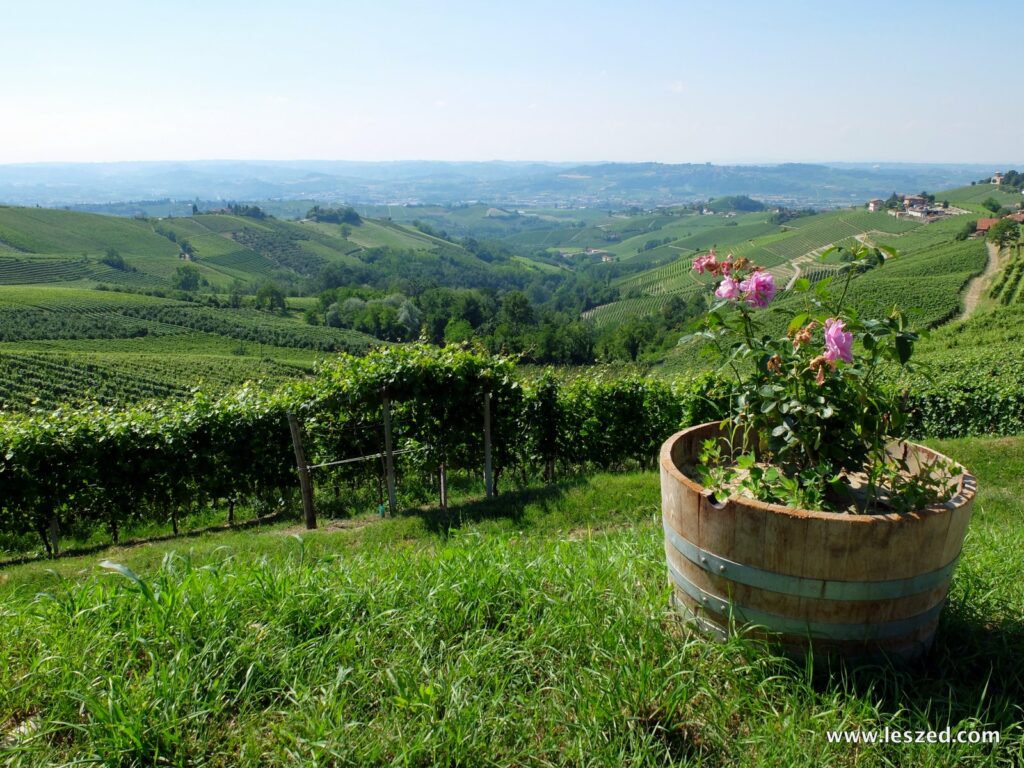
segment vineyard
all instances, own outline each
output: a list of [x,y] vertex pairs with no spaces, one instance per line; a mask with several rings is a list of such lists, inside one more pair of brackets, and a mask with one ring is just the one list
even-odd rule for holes
[[218,334],[229,338],[260,344],[316,350],[323,352],[360,351],[378,343],[376,339],[351,330],[308,325],[295,320],[251,309],[226,309],[135,294],[69,289],[16,287],[0,290],[0,341],[42,340],[51,339],[128,338],[152,335],[175,335],[197,332]]
[[[272,504],[274,499],[293,494],[295,475],[287,413],[301,417],[310,464],[381,453],[383,409],[390,406],[396,448],[400,456],[398,486],[417,494],[430,487],[438,472],[476,475],[482,468],[484,395],[489,392],[495,482],[592,470],[651,466],[663,438],[681,426],[715,418],[726,401],[728,386],[711,377],[673,384],[637,377],[561,380],[549,374],[518,379],[511,360],[449,348],[413,345],[358,357],[344,356],[321,367],[315,379],[291,383],[273,393],[248,386],[216,398],[204,392],[182,402],[157,402],[120,411],[95,405],[32,415],[0,416],[0,536],[23,547],[32,534],[50,548],[53,526],[70,531],[101,527],[116,541],[122,527],[145,520],[172,522],[197,504]],[[1024,428],[1024,401],[1019,390],[980,389],[976,382],[962,381],[943,389],[915,392],[908,402],[914,431],[935,434],[972,434],[993,428],[1004,432]],[[25,365],[33,372],[0,370],[11,387],[26,379],[28,388],[54,386],[67,362],[35,354]],[[380,491],[379,463],[335,465],[320,481]],[[127,371],[123,380],[106,374],[95,385],[136,387],[141,395],[167,393],[164,384]],[[961,407],[941,409],[955,398]]]
[[994,185],[986,184],[979,184],[941,192],[942,197],[955,205],[967,206],[980,212],[984,211],[980,204],[990,198],[995,200],[1001,205],[1012,206],[1021,202],[1022,198],[1020,193]]
[[261,386],[273,386],[307,375],[317,357],[340,351],[362,352],[379,343],[376,339],[351,330],[312,326],[294,318],[248,309],[229,309],[138,294],[70,288],[21,285],[0,288],[0,409],[17,410],[94,402],[108,406],[125,405],[153,398],[186,398],[197,386],[208,392],[222,392],[248,381],[262,381]]
[[1024,303],[1024,292],[1021,288],[1021,283],[1024,276],[1024,260],[1018,257],[1005,266],[999,277],[992,286],[989,292],[989,297],[998,300],[1002,305],[1019,304]]
[[[701,249],[717,245],[720,251],[746,258],[771,271],[779,284],[786,284],[795,273],[792,261],[808,259],[831,245],[847,246],[856,244],[856,238],[870,233],[876,237],[896,237],[899,242],[921,228],[918,222],[897,219],[886,214],[855,210],[800,217],[785,225],[782,231],[775,225],[751,223],[733,227],[726,226],[704,231],[692,237],[675,241],[671,246]],[[584,316],[601,324],[617,322],[628,316],[647,314],[658,310],[668,295],[692,295],[706,289],[710,284],[709,279],[691,272],[692,254],[686,254],[667,264],[638,274],[620,278],[615,282],[624,298],[618,302],[590,310]],[[801,275],[817,280],[826,277],[831,268],[810,266],[801,264]],[[949,226],[938,228],[936,243],[950,239]]]
[[[385,350],[359,358],[347,356],[321,368],[315,381],[293,383],[271,394],[249,386],[216,399],[204,393],[188,401],[155,403],[117,412],[97,405],[32,416],[10,415],[0,418],[0,532],[13,541],[37,531],[45,541],[54,519],[68,531],[90,525],[104,526],[115,540],[124,524],[143,518],[174,520],[180,511],[203,501],[275,498],[295,487],[287,413],[299,413],[305,425],[307,449],[313,463],[380,452],[383,393],[393,400],[394,435],[406,454],[402,472],[417,476],[445,467],[447,471],[478,471],[482,449],[481,422],[485,391],[491,395],[496,483],[510,473],[569,471],[576,467],[616,467],[638,463],[650,466],[663,435],[710,412],[700,381],[684,390],[634,377],[601,383],[583,379],[561,385],[548,375],[522,385],[513,378],[513,361],[463,351],[416,345],[398,350]],[[62,362],[35,356],[32,386],[43,388]],[[380,479],[360,465],[344,465],[335,469],[332,481]],[[97,384],[133,386],[152,394],[162,394],[160,383],[107,377]],[[13,381],[26,374],[4,371],[0,374]]]
[[323,352],[362,351],[373,345],[381,343],[372,337],[355,331],[324,326],[310,326],[255,310],[242,309],[228,310],[176,304],[128,307],[120,311],[125,317],[151,321],[201,332],[212,333],[250,342],[279,346],[318,350]]
[[0,355],[0,410],[52,409],[66,405],[74,406],[94,403],[106,406],[120,406],[157,398],[186,398],[197,389],[214,394],[227,391],[246,381],[259,382],[261,387],[274,387],[304,375],[303,369],[268,360],[195,355],[171,357],[147,354],[126,355],[50,352],[14,352],[5,349]]
[[[224,291],[237,281],[254,285],[270,279],[296,284],[313,279],[329,264],[337,264],[366,270],[367,266],[355,256],[368,249],[392,249],[396,252],[436,255],[443,253],[485,271],[487,266],[453,243],[386,221],[364,220],[360,225],[345,228],[311,221],[290,222],[269,218],[259,219],[222,213],[159,220],[123,218],[43,208],[19,208],[0,206],[0,285],[71,284],[94,287],[98,284],[145,290],[170,290],[188,247],[190,264],[212,288]],[[115,251],[124,264],[115,268],[102,263],[109,251]],[[528,272],[531,262],[523,262],[519,268]]]
[[[599,326],[619,324],[629,317],[636,316],[645,316],[657,313],[670,297],[670,294],[659,294],[632,298],[628,298],[591,309],[583,314],[584,319],[590,320]],[[676,294],[683,294],[688,293],[681,291]]]

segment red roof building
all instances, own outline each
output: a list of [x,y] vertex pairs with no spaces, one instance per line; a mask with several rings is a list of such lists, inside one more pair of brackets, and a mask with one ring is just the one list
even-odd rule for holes
[[976,233],[986,233],[999,219],[997,218],[982,218],[977,221]]

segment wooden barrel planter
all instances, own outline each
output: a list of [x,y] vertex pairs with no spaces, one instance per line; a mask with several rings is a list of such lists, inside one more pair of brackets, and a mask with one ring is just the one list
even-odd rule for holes
[[[947,502],[906,514],[853,515],[790,508],[736,496],[720,502],[686,473],[696,464],[704,440],[720,435],[718,422],[691,427],[674,435],[663,444],[660,458],[663,519],[667,564],[676,608],[706,633],[724,638],[731,624],[781,642],[784,652],[803,657],[811,647],[816,655],[840,655],[848,659],[917,658],[929,649],[966,533],[976,489],[976,479],[957,463],[957,494]],[[946,458],[922,446],[911,444],[912,457],[918,461]]]

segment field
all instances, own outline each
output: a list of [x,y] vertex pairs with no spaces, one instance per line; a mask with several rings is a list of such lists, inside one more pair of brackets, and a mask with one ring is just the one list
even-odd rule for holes
[[[829,246],[854,244],[854,238],[901,243],[907,234],[920,231],[920,224],[865,210],[849,209],[797,218],[782,225],[767,224],[764,214],[749,214],[730,220],[715,216],[690,217],[712,225],[699,233],[673,240],[671,233],[665,237],[670,241],[650,251],[667,255],[666,263],[636,274],[627,274],[614,281],[623,296],[621,301],[590,310],[586,316],[600,325],[616,323],[631,315],[649,314],[658,310],[668,295],[693,295],[706,290],[711,283],[710,278],[694,275],[691,270],[692,258],[697,252],[716,246],[720,254],[732,253],[736,257],[744,257],[770,270],[782,286],[794,276],[798,264],[802,275],[817,268],[813,264],[816,255]],[[681,223],[654,232],[654,239],[664,231],[678,234]],[[941,225],[940,243],[950,238],[949,224]],[[626,242],[642,240],[642,236]]]
[[[438,279],[453,284],[499,284],[509,272],[519,276],[560,272],[557,268],[521,257],[496,268],[454,243],[387,220],[366,220],[348,227],[312,221],[293,222],[220,213],[168,219],[121,218],[61,210],[0,206],[0,375],[5,386],[0,395],[0,408],[55,407],[63,402],[117,404],[184,393],[199,385],[218,391],[255,379],[271,386],[291,376],[305,375],[318,357],[342,351],[361,352],[379,341],[359,332],[323,326],[323,311],[315,297],[323,270],[336,269],[331,279],[358,285],[378,279],[385,286],[401,277],[428,284]],[[276,313],[256,310],[254,293],[269,280],[306,297],[289,300],[289,310]],[[187,265],[199,271],[200,291],[175,291],[177,272]],[[229,308],[228,291],[236,294]]]
[[[1020,547],[1024,544],[1021,439],[971,439],[934,444],[976,471],[981,491],[935,646],[922,666],[815,671],[774,656],[769,648],[738,638],[721,646],[687,633],[669,612],[656,474],[600,475],[512,493],[490,503],[464,496],[448,513],[414,508],[393,519],[362,518],[299,534],[286,522],[248,531],[108,550],[80,557],[7,568],[1,574],[0,720],[6,764],[14,766],[94,761],[105,764],[230,765],[693,765],[882,766],[1015,765],[1023,758],[1020,724],[1024,682]],[[829,743],[827,730],[941,730],[999,729],[999,745],[899,744],[856,746]],[[116,562],[122,572],[97,567],[101,559]]]
[[[269,278],[294,282],[313,276],[325,264],[361,265],[355,254],[371,248],[390,248],[424,253],[453,252],[472,258],[456,245],[393,222],[368,220],[344,230],[338,225],[307,221],[295,222],[222,214],[211,214],[165,219],[130,219],[61,210],[0,207],[0,284],[69,284],[93,288],[97,283],[166,290],[171,287],[176,270],[183,264],[183,242],[191,247],[190,263],[212,287],[225,290],[235,281],[258,283]],[[115,269],[102,262],[111,247],[124,258],[125,269]]]
[[353,331],[308,325],[295,317],[282,317],[250,309],[227,310],[184,301],[130,293],[32,285],[0,287],[0,408],[12,409],[57,407],[61,403],[97,402],[112,405],[156,397],[181,396],[198,387],[217,393],[253,379],[269,387],[308,373],[317,358],[339,351],[363,351],[379,341]]
[[303,368],[267,359],[196,354],[192,349],[189,353],[170,356],[151,353],[98,353],[34,351],[19,352],[3,346],[0,350],[0,409],[51,408],[61,404],[92,402],[115,405],[155,398],[184,397],[197,388],[213,394],[235,388],[243,381],[257,381],[270,388],[308,373]]
[[[952,217],[925,225],[916,225],[901,233],[887,232],[876,228],[866,235],[870,242],[895,249],[897,257],[887,259],[886,264],[853,278],[847,298],[857,310],[870,316],[886,315],[896,305],[905,310],[916,327],[923,329],[936,328],[960,315],[963,307],[961,295],[969,281],[984,270],[987,259],[985,243],[978,238],[959,242],[954,238],[963,226],[963,217]],[[681,294],[694,292],[698,277],[689,270],[689,262],[681,262],[624,283],[653,294],[657,291],[670,289]],[[799,265],[801,276],[816,282],[833,274],[840,262],[832,255],[823,262],[812,253],[772,268],[777,284],[784,285],[793,274],[793,265]],[[691,374],[712,364],[694,344],[673,349],[655,368],[659,375],[670,377]],[[862,213],[825,215],[835,217],[832,221],[814,222],[814,216],[798,230],[822,231],[821,238],[840,235],[846,220],[865,223]],[[632,308],[619,302],[592,311],[598,323],[613,317],[626,317]],[[863,213],[864,218],[882,216],[894,225],[889,229],[897,229],[907,223],[885,215]],[[752,250],[739,249],[735,252],[763,263]],[[630,299],[643,311],[642,299]],[[778,301],[798,301],[783,294]],[[927,361],[927,350],[919,356]],[[1005,280],[1013,282],[1012,273]]]
[[996,200],[1000,205],[1011,206],[1021,203],[1024,197],[1019,193],[988,184],[978,184],[941,192],[940,194],[942,200],[948,200],[951,204],[964,207],[982,215],[989,215],[980,204],[990,198]]
[[[511,272],[533,277],[531,296],[549,296],[558,283],[579,273],[617,288],[620,299],[582,312],[601,334],[630,317],[657,315],[672,296],[692,299],[707,292],[712,281],[691,271],[692,256],[712,246],[769,268],[781,287],[798,275],[815,282],[833,273],[840,263],[834,254],[823,264],[817,256],[831,244],[853,245],[859,239],[895,247],[901,256],[881,269],[857,278],[849,296],[864,310],[886,310],[898,299],[922,325],[934,326],[958,314],[962,287],[984,267],[984,249],[979,243],[955,244],[963,216],[926,225],[852,208],[769,223],[767,212],[705,215],[684,207],[625,213],[576,209],[514,211],[476,205],[447,208],[425,206],[368,208],[363,212],[380,216],[353,227],[312,221],[291,222],[218,213],[171,219],[122,219],[46,209],[0,208],[0,326],[0,348],[18,354],[3,363],[7,376],[39,380],[52,360],[67,360],[67,371],[89,370],[91,382],[108,370],[112,382],[123,381],[123,357],[104,363],[103,354],[139,354],[140,376],[153,384],[124,390],[127,402],[147,393],[181,392],[191,386],[185,360],[163,369],[155,368],[153,354],[223,356],[222,376],[202,375],[204,381],[218,388],[232,380],[239,383],[265,371],[272,382],[290,370],[309,370],[317,356],[340,350],[360,351],[377,342],[369,336],[303,322],[303,311],[322,321],[323,310],[312,295],[289,300],[291,308],[283,317],[255,311],[249,298],[239,310],[188,300],[170,289],[186,242],[192,251],[191,261],[224,305],[227,289],[275,279],[311,294],[317,290],[315,276],[330,267],[348,285],[373,280],[417,290],[434,285],[506,286]],[[478,235],[493,231],[513,253],[504,263],[491,264],[441,236],[445,227]],[[1012,304],[1020,299],[1023,269],[1012,265],[992,288],[992,300]],[[30,399],[15,387],[3,399],[7,408],[57,404],[61,398],[43,391]],[[682,373],[705,364],[675,350],[658,367]],[[107,248],[117,245],[128,269],[117,269],[101,262]],[[109,403],[118,383],[98,387],[98,400]],[[163,296],[143,296],[98,288],[157,291]],[[54,384],[54,392],[71,392],[70,376]],[[208,371],[213,362],[196,360],[196,370]],[[542,262],[531,257],[530,252],[554,254]],[[608,255],[603,256],[583,254],[588,247]]]

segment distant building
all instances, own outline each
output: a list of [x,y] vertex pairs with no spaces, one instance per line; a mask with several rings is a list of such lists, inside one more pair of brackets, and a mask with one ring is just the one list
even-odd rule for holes
[[1004,177],[1002,173],[997,172],[992,176],[991,180],[991,184],[996,185],[1002,185]]
[[1018,212],[1005,217],[1019,223],[1024,224],[1024,212]]
[[927,207],[928,199],[919,195],[908,195],[903,198],[904,205],[907,209]]
[[874,198],[876,199],[871,199],[868,203],[868,211],[875,212],[883,210],[885,206],[885,201],[879,198]]
[[980,234],[984,234],[1000,219],[996,218],[982,218],[977,221],[976,233]]

